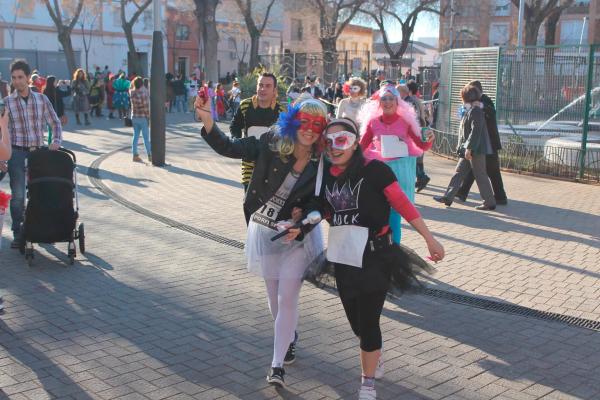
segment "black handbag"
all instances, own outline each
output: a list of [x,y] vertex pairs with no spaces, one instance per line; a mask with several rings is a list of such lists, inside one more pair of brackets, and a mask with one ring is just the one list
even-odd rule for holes
[[125,127],[131,127],[133,126],[132,119],[128,117],[125,117],[124,119],[124,123]]

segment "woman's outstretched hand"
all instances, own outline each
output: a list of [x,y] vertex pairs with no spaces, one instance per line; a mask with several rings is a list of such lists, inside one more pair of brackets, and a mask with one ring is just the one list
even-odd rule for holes
[[434,238],[432,237],[431,239],[427,240],[427,245],[430,255],[430,259],[435,262],[441,261],[444,257],[445,256],[445,252],[443,247],[440,242],[439,242]]

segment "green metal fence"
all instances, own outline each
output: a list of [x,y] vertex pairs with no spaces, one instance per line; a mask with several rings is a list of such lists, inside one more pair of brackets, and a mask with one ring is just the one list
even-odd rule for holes
[[460,118],[457,112],[461,104],[460,91],[465,84],[476,79],[481,81],[486,94],[495,100],[503,150],[500,154],[502,168],[573,179],[600,182],[600,62],[599,45],[586,46],[551,46],[539,47],[454,49],[443,54],[440,81],[440,100],[436,125],[438,139],[434,151],[451,156],[455,154]]

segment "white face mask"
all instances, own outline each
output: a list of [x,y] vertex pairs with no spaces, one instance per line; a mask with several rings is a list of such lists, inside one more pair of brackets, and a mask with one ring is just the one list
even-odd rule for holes
[[346,150],[352,147],[356,140],[356,136],[354,133],[347,131],[341,131],[339,132],[326,134],[326,139],[327,147],[337,150]]

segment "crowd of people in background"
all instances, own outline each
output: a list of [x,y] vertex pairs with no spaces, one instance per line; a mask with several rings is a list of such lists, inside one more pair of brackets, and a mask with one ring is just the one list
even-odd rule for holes
[[[45,94],[63,125],[68,122],[65,112],[66,100],[70,97],[76,125],[91,125],[93,118],[121,119],[128,126],[133,126],[135,144],[141,135],[145,143],[149,142],[148,126],[140,121],[140,115],[150,114],[140,110],[140,101],[134,106],[131,99],[132,91],[136,91],[134,82],[138,77],[134,74],[129,76],[123,71],[112,73],[109,68],[96,66],[94,73],[86,73],[81,67],[74,72],[71,80],[58,80],[54,75],[44,76],[37,70],[33,70],[29,79],[29,88],[34,92]],[[387,80],[384,71],[376,71],[369,81],[365,80],[366,72],[359,76],[353,76],[345,81],[333,81],[326,87],[319,76],[308,75],[302,80],[296,77],[287,88],[287,104],[293,104],[300,97],[306,96],[323,101],[331,117],[350,119],[359,125],[358,115],[370,98],[384,86],[393,86],[398,94],[398,100],[411,106],[414,111],[417,124],[421,129],[436,128],[437,106],[439,98],[438,83],[433,81],[431,99],[426,106],[416,78],[408,68],[397,80]],[[205,88],[208,97],[211,114],[214,121],[234,120],[242,107],[242,98],[248,94],[243,93],[236,72],[229,72],[217,82],[204,80],[204,72],[197,66],[189,75],[166,73],[166,97],[165,108],[166,112],[191,113],[200,88]],[[468,109],[472,104],[484,110],[486,142],[491,145],[485,149],[486,167],[469,164],[471,168],[458,178],[463,186],[442,196],[436,196],[435,200],[450,206],[454,199],[465,201],[473,182],[479,180],[485,194],[487,185],[480,182],[482,178],[481,169],[486,169],[485,179],[490,179],[495,201],[486,200],[484,209],[493,209],[496,204],[507,204],[498,163],[498,151],[501,147],[498,137],[494,105],[490,98],[484,95],[479,83],[479,99],[464,103]],[[430,181],[430,177],[425,173],[424,154],[417,157],[415,189],[417,193],[425,188]],[[0,94],[5,98],[11,91],[11,86],[0,78]],[[149,80],[140,77],[142,88],[149,89]],[[52,139],[52,128],[48,125],[48,144]],[[132,154],[134,161],[141,161],[135,149]],[[151,156],[150,147],[146,146],[149,160]],[[475,111],[466,112],[470,117]],[[462,143],[471,144],[473,140]]]

